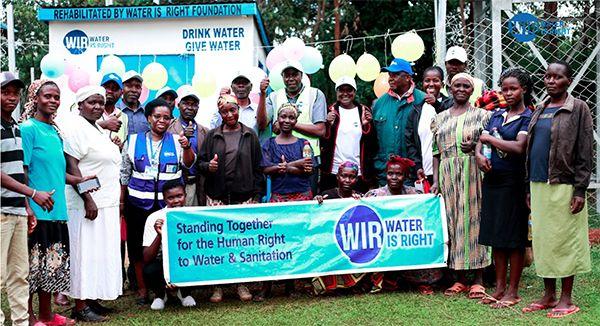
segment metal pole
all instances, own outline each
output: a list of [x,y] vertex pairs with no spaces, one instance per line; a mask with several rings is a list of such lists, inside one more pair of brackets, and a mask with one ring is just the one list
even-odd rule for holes
[[[595,81],[596,87],[596,101],[595,105],[596,123],[596,128],[595,133],[597,138],[600,127],[600,51],[596,55],[596,77]],[[600,0],[595,0],[596,36],[596,40],[597,44],[600,44]],[[600,182],[600,142],[596,141],[596,158],[595,181],[596,183]],[[600,189],[596,189],[596,212],[600,212]]]
[[491,14],[492,20],[492,80],[495,81],[499,80],[501,74],[502,68],[502,54],[501,29],[502,23],[501,19],[502,9],[502,0],[492,0]]
[[446,22],[447,0],[435,0],[434,4],[435,24],[435,63],[441,67],[444,67],[444,59],[446,51],[446,30],[445,32]]
[[9,2],[6,7],[7,23],[7,37],[8,59],[8,67],[11,72],[17,73],[16,67],[15,48],[14,25],[13,6],[12,2]]

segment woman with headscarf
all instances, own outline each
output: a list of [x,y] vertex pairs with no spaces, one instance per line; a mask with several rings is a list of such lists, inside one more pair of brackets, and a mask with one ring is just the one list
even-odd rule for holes
[[[526,205],[525,160],[525,151],[527,139],[527,131],[531,118],[531,112],[528,107],[532,100],[531,94],[533,83],[528,72],[521,68],[511,68],[502,73],[499,83],[509,108],[494,111],[487,126],[483,131],[476,149],[476,157],[479,168],[485,173],[482,183],[482,204],[479,243],[491,247],[496,273],[496,290],[491,296],[483,299],[482,303],[491,304],[491,308],[502,308],[511,306],[522,300],[518,295],[519,284],[524,262],[525,248],[530,246],[528,239],[528,222],[529,210]],[[483,155],[482,150],[484,143],[492,152],[488,159]],[[507,289],[507,272],[510,263],[510,284]],[[502,138],[496,138],[497,133]]]
[[[198,164],[199,169],[205,176],[205,190],[207,197],[207,206],[211,206],[258,203],[261,195],[261,184],[263,180],[262,169],[260,165],[262,158],[261,147],[256,133],[250,128],[239,122],[239,106],[235,97],[224,93],[218,100],[218,109],[222,119],[222,124],[218,127],[209,131],[206,136],[201,148]],[[245,285],[237,285],[237,292],[242,301],[252,300],[252,295]],[[210,300],[214,303],[222,302],[223,297],[222,287],[216,286]]]
[[[432,192],[441,193],[444,199],[448,224],[449,246],[448,267],[456,273],[456,282],[443,293],[449,297],[464,292],[469,292],[468,297],[472,299],[479,299],[485,296],[485,289],[482,285],[482,270],[491,264],[488,248],[478,243],[480,219],[481,199],[481,188],[482,176],[476,165],[475,152],[475,147],[482,131],[489,121],[491,112],[472,107],[469,101],[474,89],[474,79],[466,73],[458,73],[452,78],[451,85],[454,103],[451,108],[437,115],[432,125],[433,138],[433,171],[434,183],[432,187]],[[467,286],[466,272],[470,270],[475,272],[475,278],[471,287]]]
[[[295,104],[285,103],[278,109],[277,116],[277,121],[280,128],[280,132],[276,137],[272,137],[266,141],[262,146],[262,153],[263,153],[261,165],[264,170],[264,174],[271,176],[271,195],[270,202],[281,202],[311,200],[313,196],[310,183],[310,176],[313,170],[313,164],[312,148],[306,139],[296,137],[292,133],[297,121],[298,111]],[[308,156],[304,153],[306,145],[309,149]]]
[[167,131],[173,117],[171,107],[163,99],[156,99],[146,104],[144,112],[150,126],[149,131],[129,135],[122,152],[122,162],[120,175],[121,189],[120,209],[127,221],[127,246],[130,263],[134,264],[135,271],[138,288],[138,297],[137,304],[142,305],[148,302],[147,291],[143,277],[143,251],[142,242],[146,219],[149,215],[165,206],[162,192],[162,188],[167,181],[182,179],[182,169],[191,167],[195,162],[196,156],[187,138],[181,132],[178,136]]
[[[544,296],[523,309],[524,313],[553,308],[546,316],[550,318],[561,318],[578,312],[580,308],[572,302],[572,294],[575,275],[592,271],[588,230],[588,212],[585,198],[591,175],[593,152],[593,126],[591,114],[588,106],[585,102],[572,96],[568,91],[572,81],[572,70],[568,63],[563,61],[556,61],[549,64],[544,75],[544,82],[548,96],[534,111],[529,128],[526,166],[530,183],[530,198],[532,229],[532,244],[535,257],[535,265],[537,276],[544,278]],[[560,299],[556,297],[556,279],[561,279]]]
[[[60,90],[56,83],[48,80],[34,80],[29,88],[27,101],[21,120],[25,120],[20,126],[21,130],[25,169],[28,174],[28,186],[39,191],[46,191],[53,194],[54,205],[52,210],[46,211],[33,200],[35,191],[29,200],[29,204],[38,222],[28,241],[30,266],[29,281],[29,316],[31,325],[41,322],[47,325],[73,325],[76,321],[52,312],[51,297],[53,293],[68,292],[70,288],[70,256],[67,206],[65,196],[65,184],[75,185],[90,178],[76,177],[66,173],[66,163],[63,151],[63,141],[59,130],[53,121],[60,103]],[[39,313],[36,320],[32,301],[34,292],[38,294],[39,304]]]
[[70,218],[68,223],[69,229],[71,261],[71,284],[70,297],[75,298],[75,306],[72,315],[77,321],[92,322],[106,321],[104,315],[113,311],[99,304],[97,300],[115,300],[122,292],[121,256],[116,254],[120,251],[120,231],[119,200],[120,196],[119,169],[121,165],[121,154],[118,146],[111,140],[109,131],[100,127],[97,123],[104,111],[105,97],[105,89],[100,86],[86,86],[77,91],[76,98],[79,114],[71,119],[72,126],[63,126],[65,151],[68,171],[75,176],[96,175],[101,186],[95,193],[79,195],[74,187],[67,187],[67,205]]

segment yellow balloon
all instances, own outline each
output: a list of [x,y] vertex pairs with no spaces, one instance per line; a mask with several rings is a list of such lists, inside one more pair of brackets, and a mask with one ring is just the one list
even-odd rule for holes
[[374,83],[373,88],[375,94],[378,98],[380,97],[388,91],[390,87],[388,81],[389,77],[388,73],[384,72],[380,73]]
[[143,83],[148,89],[153,90],[158,90],[162,88],[166,85],[168,79],[168,75],[167,71],[163,65],[159,63],[154,62],[147,65],[144,69],[142,73]]
[[424,53],[425,49],[424,42],[418,34],[414,32],[410,32],[400,35],[393,40],[391,47],[392,53],[395,58],[399,58],[404,59],[410,62],[413,62],[419,59]]
[[192,79],[192,86],[201,98],[206,98],[214,95],[217,87],[216,79],[213,73],[206,71],[199,75],[195,75]]
[[357,61],[356,65],[356,69],[358,77],[364,81],[373,81],[379,76],[380,72],[380,64],[375,56],[365,52],[365,53],[360,56]]
[[345,76],[349,77],[354,78],[356,74],[356,65],[353,58],[346,54],[341,54],[333,59],[329,67],[329,75],[331,79],[335,84],[340,78]]

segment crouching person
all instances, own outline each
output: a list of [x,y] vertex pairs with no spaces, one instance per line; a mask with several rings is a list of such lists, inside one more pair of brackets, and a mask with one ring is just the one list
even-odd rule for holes
[[[151,214],[148,218],[145,224],[143,239],[143,258],[145,265],[143,272],[145,281],[149,289],[154,292],[155,298],[151,305],[151,310],[162,310],[169,298],[174,299],[175,295],[181,302],[182,306],[187,307],[191,307],[197,305],[194,299],[190,294],[190,289],[178,288],[170,284],[166,284],[164,276],[161,245],[162,239],[162,228],[164,223],[165,211],[164,209]],[[163,188],[163,197],[167,208],[180,207],[184,207],[186,197],[185,186],[180,179],[167,181]]]

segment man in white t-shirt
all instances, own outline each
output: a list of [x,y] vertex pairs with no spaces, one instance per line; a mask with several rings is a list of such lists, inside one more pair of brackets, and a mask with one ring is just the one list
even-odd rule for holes
[[[144,277],[147,287],[155,293],[155,298],[151,305],[151,310],[162,310],[169,297],[166,290],[173,293],[176,289],[176,295],[179,299],[183,307],[191,307],[196,305],[195,301],[189,293],[190,291],[183,288],[178,289],[172,285],[165,282],[162,260],[162,252],[161,248],[162,238],[162,228],[165,219],[166,209],[162,209],[150,215],[146,220],[143,237],[143,256],[145,264],[144,269]],[[185,190],[185,185],[179,180],[171,180],[166,182],[163,188],[163,197],[167,208],[180,207],[184,207],[186,195]]]

